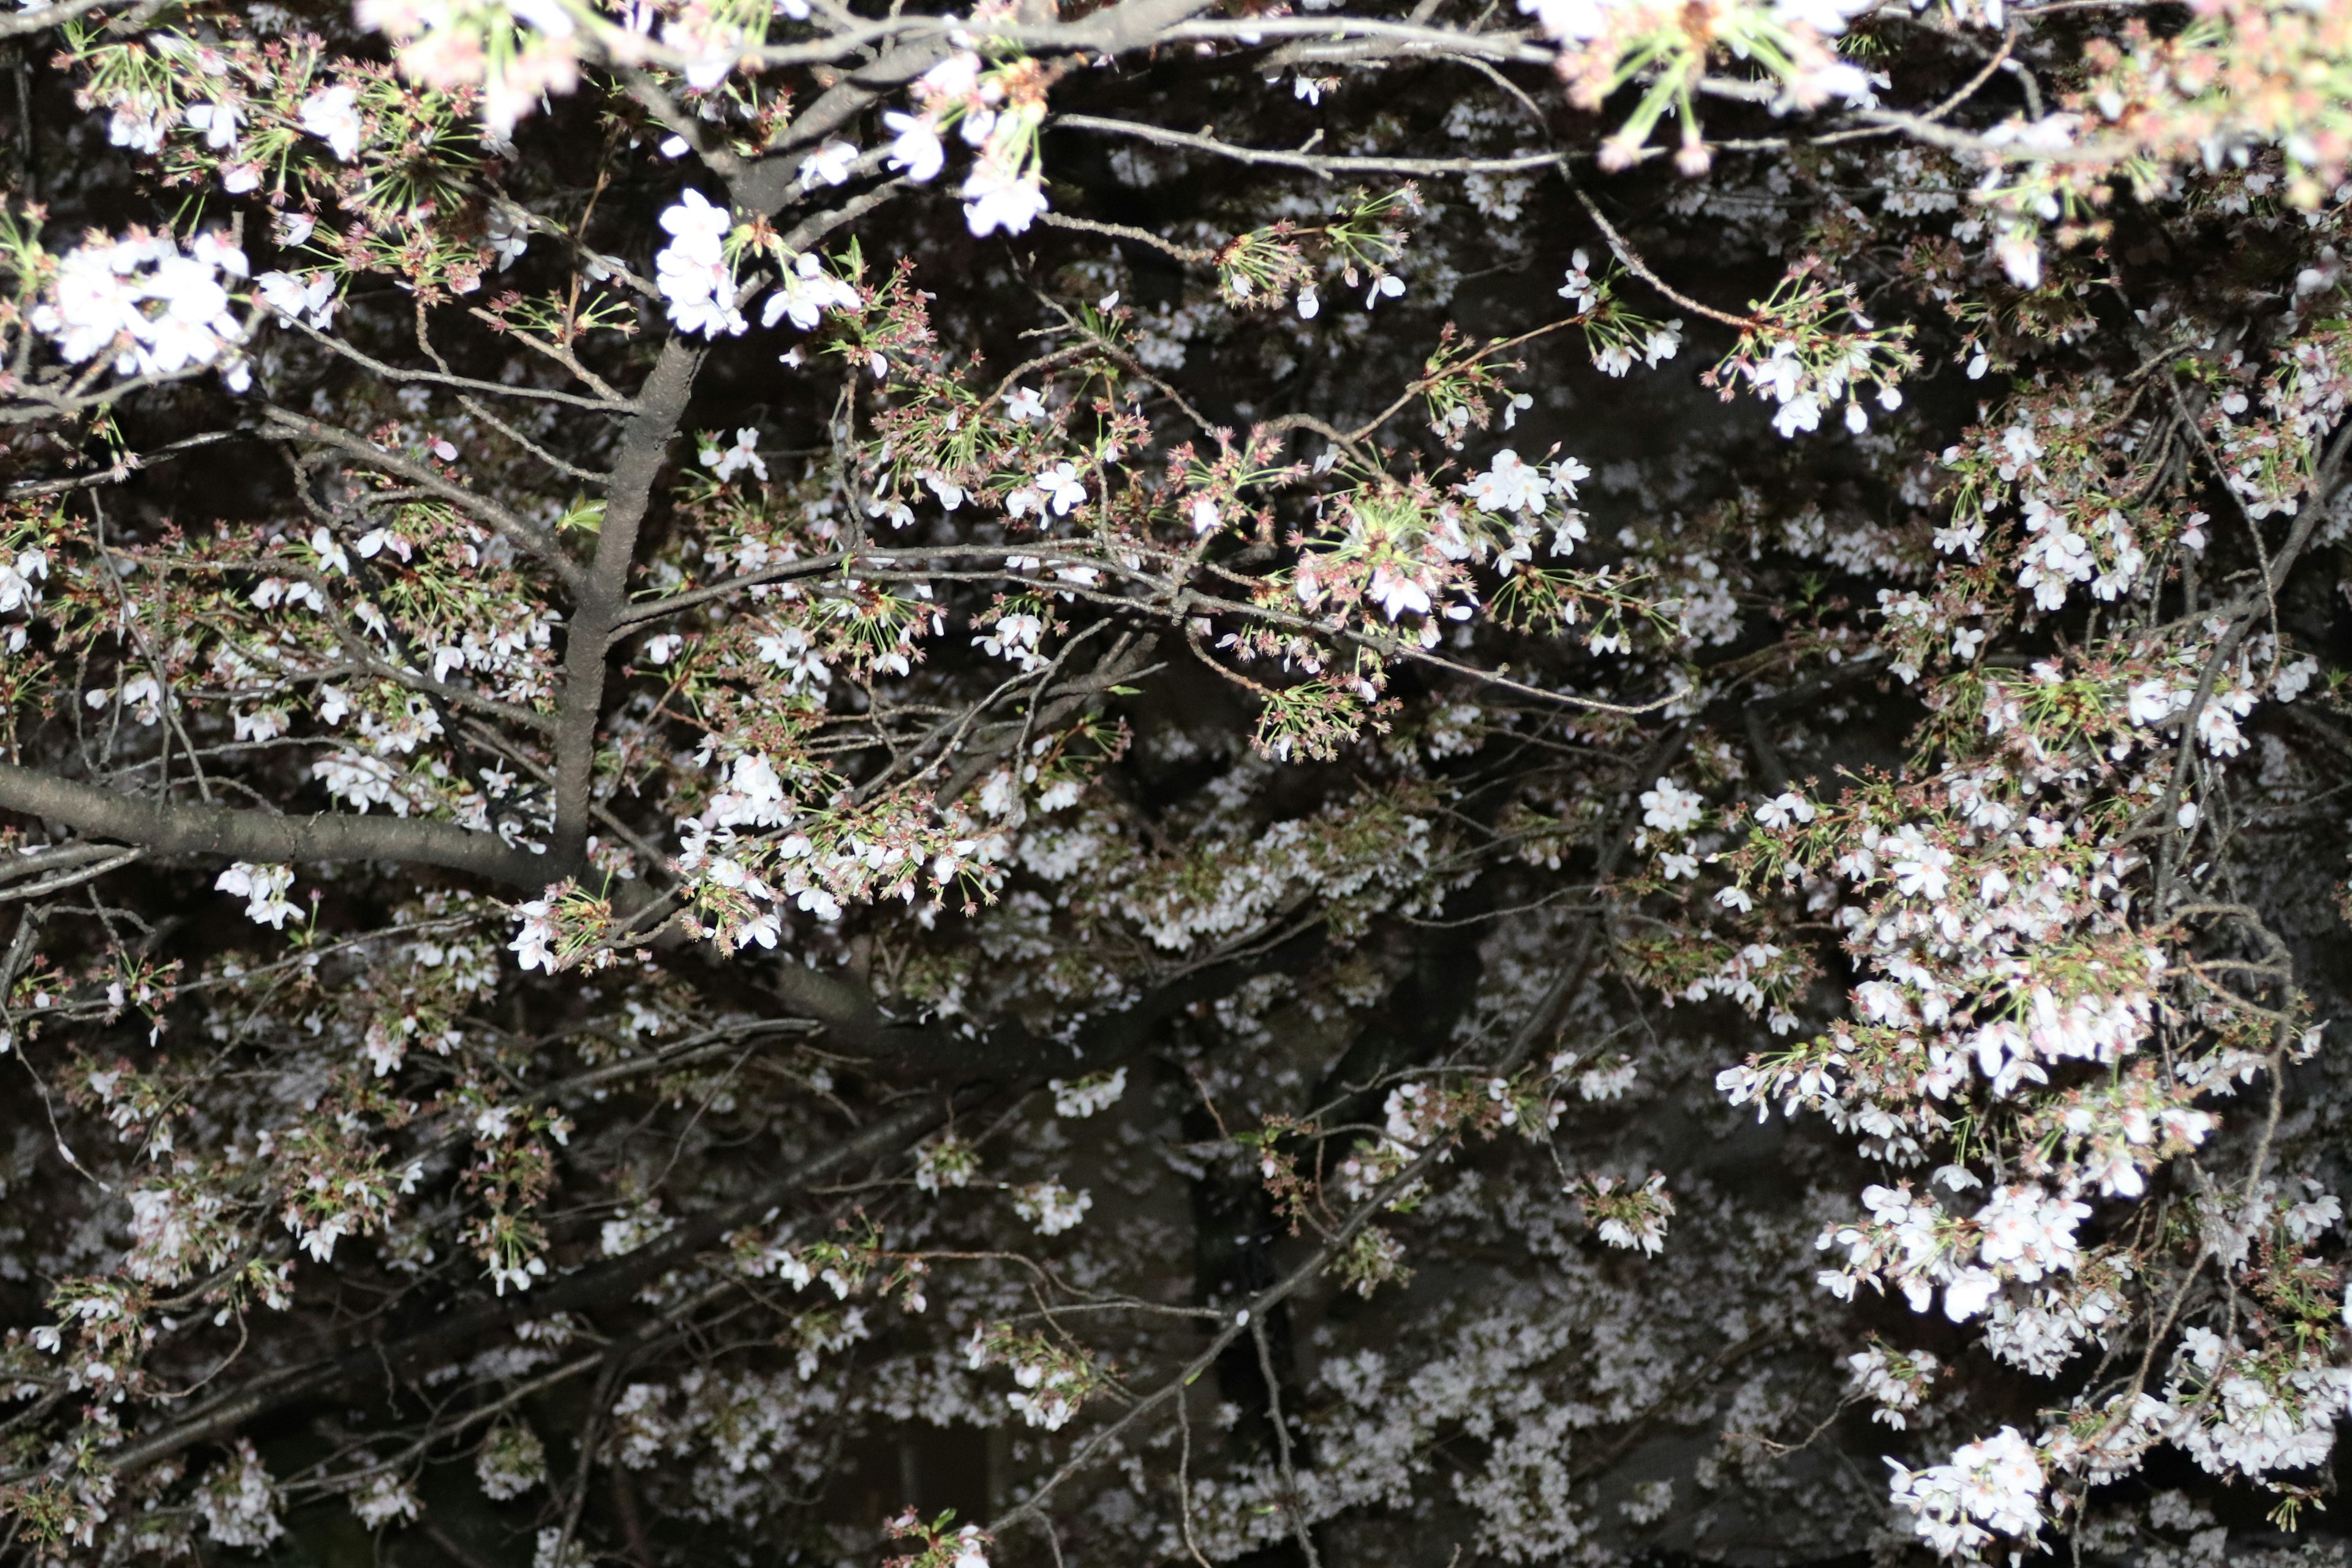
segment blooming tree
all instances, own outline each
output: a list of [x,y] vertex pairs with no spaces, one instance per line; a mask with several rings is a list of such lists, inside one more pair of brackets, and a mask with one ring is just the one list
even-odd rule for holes
[[850,5],[833,0],[34,1],[0,22],[16,63],[0,155],[1,1068],[16,1082],[0,1142],[0,1551],[39,1565],[266,1558],[479,1568],[787,1563],[1812,1562],[2338,1562],[2333,1439],[2352,1399],[2340,1199],[2347,864],[2352,11],[2326,0],[1613,0]]

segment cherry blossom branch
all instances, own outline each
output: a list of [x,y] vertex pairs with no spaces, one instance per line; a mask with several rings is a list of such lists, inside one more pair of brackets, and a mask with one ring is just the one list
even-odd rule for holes
[[[1518,64],[1549,65],[1555,53],[1529,41],[1531,34],[1515,30],[1475,32],[1380,19],[1348,16],[1182,20],[1205,6],[1195,5],[1145,6],[1129,4],[1070,23],[1050,23],[1008,17],[992,18],[982,27],[957,16],[904,15],[872,20],[846,18],[819,38],[788,44],[769,44],[747,52],[769,68],[818,65],[844,59],[880,45],[940,51],[979,34],[992,43],[1039,54],[1118,55],[1183,42],[1216,42],[1253,46],[1269,38],[1349,38],[1388,43],[1390,58],[1460,54]],[[635,58],[681,70],[696,63],[696,58],[642,37],[630,43]]]
[[1148,230],[1127,225],[1099,222],[1049,211],[1039,215],[1039,220],[1049,226],[1131,240],[1150,246],[1180,261],[1202,265],[1213,262],[1217,252],[1208,248],[1181,246]]
[[1003,1083],[1110,1068],[1143,1047],[1161,1026],[1196,1005],[1221,997],[1256,974],[1294,972],[1323,950],[1319,917],[1255,946],[1201,963],[1158,984],[1129,1005],[1088,1023],[1069,1042],[1039,1037],[1018,1024],[1003,1024],[976,1037],[945,1026],[892,1024],[861,993],[793,963],[784,966],[774,994],[785,1008],[812,1016],[824,1025],[825,1048],[887,1068],[904,1079],[967,1078],[980,1072]]
[[1342,39],[1389,46],[1343,56],[1335,53],[1317,58],[1397,58],[1456,57],[1501,63],[1549,67],[1556,63],[1557,50],[1531,41],[1539,34],[1510,29],[1481,32],[1353,16],[1271,16],[1239,19],[1206,19],[1171,28],[1166,36],[1170,42],[1213,41],[1255,44],[1263,39],[1287,37],[1312,43]]
[[75,856],[76,850],[60,851],[37,857],[26,865],[49,861],[39,868],[48,873],[38,882],[0,891],[0,903],[34,900],[66,891],[143,858],[148,851],[138,847],[115,849],[103,846],[90,846],[79,851],[86,862],[74,868],[57,867],[55,861]]
[[0,763],[0,808],[64,823],[80,831],[161,855],[186,854],[260,863],[329,862],[375,859],[437,866],[535,890],[549,880],[546,859],[507,845],[494,834],[472,832],[450,823],[361,815],[287,816],[214,805],[181,804],[121,795],[13,763]]
[[1265,1318],[1259,1316],[1252,1319],[1250,1326],[1266,1393],[1267,1412],[1276,1437],[1278,1466],[1283,1483],[1283,1507],[1307,1568],[1321,1568],[1321,1560],[1314,1542],[1293,1460],[1292,1443],[1281,1396],[1281,1381],[1275,1367]]
[[567,645],[555,745],[555,821],[550,862],[568,872],[584,855],[595,747],[614,633],[625,610],[639,529],[649,510],[656,480],[685,413],[705,351],[675,335],[667,342],[638,397],[615,457],[594,558],[578,589]]
[[[737,205],[750,212],[774,213],[790,199],[799,176],[795,153],[831,136],[878,102],[882,95],[914,80],[953,52],[953,28],[941,35],[900,43],[842,77],[787,124],[766,156],[730,184]],[[1212,0],[1121,0],[1064,29],[1056,47],[1062,52],[1091,51],[1109,55],[1150,46],[1163,30],[1208,8]],[[920,18],[934,25],[944,19]]]
[[[410,1369],[518,1323],[626,1299],[648,1281],[684,1265],[726,1237],[845,1164],[903,1149],[951,1116],[996,1096],[996,1083],[982,1081],[940,1100],[927,1097],[779,1173],[740,1198],[692,1218],[635,1250],[551,1280],[524,1294],[461,1309],[407,1336],[265,1374],[254,1383],[210,1400],[169,1427],[132,1438],[105,1457],[109,1472],[125,1477],[263,1416],[362,1378]],[[1308,949],[1294,944],[1169,985],[1087,1030],[1079,1047],[1032,1040],[1024,1061],[988,1047],[1024,1030],[999,1031],[981,1045],[946,1032],[879,1026],[866,1038],[885,1039],[900,1053],[914,1038],[935,1035],[963,1073],[978,1065],[1024,1079],[1135,1050],[1171,1016],[1275,963],[1297,960]],[[880,1023],[846,988],[832,988],[811,970],[794,988],[794,1003],[822,1005],[828,1044],[848,1045],[864,1017]],[[0,1476],[0,1485],[21,1483],[30,1472]]]
[[2256,611],[2268,605],[2275,614],[2275,595],[2323,520],[2340,500],[2336,491],[2336,470],[2352,438],[2352,422],[2335,432],[2312,487],[2313,503],[2302,507],[2287,540],[2261,571],[2260,593],[2242,595],[2202,670],[2189,705],[2180,716],[2180,736],[2176,761],[2162,800],[2147,820],[2160,836],[2153,909],[2161,916],[2168,903],[2182,837],[2177,816],[2195,758],[2199,720],[2211,697],[2221,669],[2252,629]]
[[[551,733],[556,724],[551,717],[523,705],[488,697],[474,689],[426,675],[414,665],[415,648],[394,632],[388,633],[394,657],[413,660],[404,666],[383,659],[346,615],[328,615],[321,617],[347,658],[344,663],[281,675],[285,685],[307,684],[356,675],[386,681],[524,730]],[[104,553],[136,563],[161,576],[184,571],[249,570],[260,574],[272,574],[310,587],[320,603],[340,609],[330,576],[318,569],[280,560],[217,558],[195,569],[166,552],[142,548],[110,547]],[[189,748],[185,752],[191,759],[222,753],[226,747]]]
[[[960,756],[962,760],[936,792],[940,799],[955,800],[1007,755],[1021,754],[1041,717],[1040,701],[1055,699],[1042,712],[1043,721],[1055,728],[1085,710],[1114,687],[1161,667],[1146,665],[1153,641],[1123,637],[1089,675],[1076,681],[1056,679],[1087,638],[1109,628],[1107,621],[1087,628],[1067,641],[1047,670],[1018,673],[914,741],[907,752],[909,758],[928,758],[914,772],[898,779],[886,771],[853,793],[851,799],[863,803],[888,792],[916,787]],[[982,729],[982,721],[989,710],[1026,685],[1034,689],[1021,722],[1002,722]]]
[[15,481],[0,492],[6,500],[26,500],[125,482],[130,475],[186,452],[246,437],[245,431],[217,430],[181,438],[145,453],[123,452],[108,468],[97,473],[68,479]]
[[631,99],[646,109],[661,126],[680,139],[709,169],[730,184],[740,176],[745,167],[744,161],[722,143],[714,144],[699,117],[687,113],[657,82],[641,68],[625,68],[619,73]]
[[1416,640],[1400,637],[1381,637],[1342,626],[1336,626],[1257,604],[1242,603],[1187,588],[1169,613],[1181,618],[1205,610],[1259,621],[1286,629],[1328,638],[1391,658],[1423,665],[1457,676],[1488,689],[1509,691],[1555,706],[1634,718],[1660,711],[1678,700],[1682,693],[1673,690],[1641,702],[1622,703],[1532,686],[1495,671],[1464,664],[1422,647]]
[[[41,5],[0,18],[0,38],[14,38],[125,4],[127,0],[61,0],[56,4]],[[143,0],[126,16],[116,21],[136,26],[142,17],[151,17],[163,8],[161,0]]]
[[338,355],[388,381],[439,386],[480,395],[545,402],[616,416],[626,416],[634,411],[634,405],[606,395],[591,395],[464,376],[444,370],[428,371],[394,365],[377,359],[339,337],[320,331],[306,322],[281,319],[280,324],[298,331]]
[[[628,403],[600,376],[580,361],[569,347],[550,341],[499,318],[482,306],[469,306],[467,313],[506,339],[546,357],[577,377],[601,397],[625,408]],[[659,299],[658,292],[651,284],[623,268],[615,271],[650,299]],[[557,234],[579,249],[567,232],[557,229]],[[538,220],[551,229],[555,226]],[[598,258],[611,265],[609,258]]]
[[115,379],[92,392],[110,362],[101,357],[68,382],[66,390],[59,392],[52,381],[20,379],[8,388],[6,402],[0,402],[0,425],[17,425],[68,418],[97,409],[110,408],[135,393],[198,381],[216,374],[217,366],[205,363],[170,372],[158,372]]
[[1180,132],[1138,122],[1082,114],[1055,114],[1047,122],[1054,127],[1133,138],[1161,145],[1204,153],[1246,164],[1295,168],[1328,180],[1349,174],[1378,174],[1424,175],[1505,173],[1551,167],[1565,156],[1559,152],[1528,153],[1500,157],[1414,158],[1307,153],[1241,147],[1209,135]]
[[[637,397],[616,454],[593,561],[575,589],[575,607],[569,629],[555,744],[555,813],[551,861],[567,874],[583,858],[591,812],[593,763],[610,657],[619,634],[629,623],[628,579],[635,567],[638,532],[651,507],[655,486],[684,416],[706,351],[674,334],[666,343]],[[798,249],[891,197],[898,181],[829,211],[813,216],[785,235],[784,244]],[[751,205],[743,194],[763,171],[772,173],[782,162],[772,157],[733,184],[739,205]]]
[[354,433],[275,405],[265,406],[263,433],[270,437],[304,440],[332,447],[433,495],[488,524],[545,565],[575,595],[586,587],[583,574],[552,531],[528,522],[499,503],[443,477],[429,466],[389,451]]
[[581,467],[548,449],[499,416],[478,399],[468,395],[459,395],[457,401],[461,408],[510,441],[551,471],[583,483],[601,487],[610,483],[610,474]]
[[[1611,224],[1589,194],[1570,179],[1570,187],[1622,265],[1673,302],[1685,309],[1742,331],[1753,324],[1753,317],[1739,316],[1715,308],[1681,292],[1662,279],[1643,260],[1614,226]],[[1563,179],[1569,178],[1562,164]]]
[[[1465,357],[1453,363],[1449,368],[1454,374],[1486,362],[1494,356],[1577,324],[1583,319],[1580,315],[1567,317],[1507,339],[1494,340]],[[1425,376],[1414,379],[1392,403],[1345,437],[1346,445],[1353,446],[1365,441],[1429,389],[1435,378]]]

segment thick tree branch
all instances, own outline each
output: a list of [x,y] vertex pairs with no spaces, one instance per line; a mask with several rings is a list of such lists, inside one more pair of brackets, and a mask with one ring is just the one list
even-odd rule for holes
[[551,862],[566,875],[580,863],[589,826],[594,754],[613,637],[628,607],[627,592],[639,531],[651,506],[654,488],[685,414],[705,351],[675,335],[665,345],[637,399],[637,412],[625,426],[614,465],[595,555],[584,580],[568,634],[556,744],[556,808]]
[[[17,37],[125,4],[127,0],[61,0],[56,4],[39,6],[0,19],[0,38]],[[109,31],[131,31],[151,20],[163,7],[163,0],[142,0],[126,15],[109,24]]]
[[[882,96],[917,79],[954,51],[952,35],[920,37],[894,46],[866,65],[846,74],[791,121],[768,155],[730,183],[738,206],[771,216],[792,199],[798,178],[798,153],[834,133],[879,100]],[[1152,47],[1164,39],[1171,29],[1210,7],[1210,0],[1125,0],[1075,23],[1038,29],[1012,23],[1001,36],[1030,44],[1041,52],[1119,54]]]
[[374,859],[443,867],[535,891],[551,880],[546,858],[508,845],[493,834],[472,832],[449,823],[360,815],[278,816],[205,805],[181,804],[122,795],[12,763],[0,763],[0,808],[68,825],[81,832],[163,855],[186,854],[260,863],[328,862]]

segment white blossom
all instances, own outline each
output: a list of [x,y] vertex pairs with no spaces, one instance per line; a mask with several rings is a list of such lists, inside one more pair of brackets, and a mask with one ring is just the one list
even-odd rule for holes
[[681,193],[681,200],[660,214],[659,226],[674,237],[656,255],[656,285],[667,303],[667,315],[681,332],[711,336],[743,333],[749,326],[734,302],[738,286],[723,248],[732,223],[726,209],[710,204],[699,192],[688,187]]
[[338,159],[348,163],[357,159],[363,131],[357,106],[357,89],[347,84],[319,89],[305,100],[299,110],[303,129],[327,142]]
[[1465,495],[1483,510],[1497,513],[1515,511],[1530,514],[1543,511],[1551,490],[1543,470],[1524,463],[1512,449],[1506,448],[1496,453],[1489,469],[1472,479],[1464,489]]
[[514,910],[523,921],[514,940],[507,945],[517,955],[519,967],[526,972],[538,966],[552,975],[558,969],[556,949],[561,934],[552,919],[553,901],[544,899],[517,904]]
[[303,321],[314,329],[323,331],[330,326],[339,303],[333,275],[323,270],[301,276],[274,269],[259,275],[253,280],[257,293],[269,309],[287,321]]
[[1049,208],[1035,174],[1019,174],[987,160],[973,168],[962,189],[968,226],[973,237],[983,237],[1000,229],[1009,236],[1025,233],[1034,220]]
[[2033,1446],[2012,1427],[2004,1426],[1997,1435],[1962,1447],[1945,1463],[1916,1473],[1889,1459],[1895,1475],[1891,1488],[1894,1503],[1912,1515],[1915,1532],[1941,1555],[1975,1557],[1997,1532],[2027,1542],[2036,1536],[2043,1522],[2040,1499],[2046,1484],[2042,1466]]
[[215,889],[247,898],[247,916],[255,922],[282,930],[287,918],[299,916],[300,909],[285,896],[291,890],[294,876],[291,867],[280,865],[260,865],[239,861],[220,873],[215,883]]
[[856,310],[863,302],[856,288],[825,272],[814,253],[802,253],[783,271],[779,289],[770,295],[762,310],[761,326],[773,327],[779,319],[788,318],[801,331],[811,331],[818,327],[824,310]]
[[243,254],[216,235],[202,236],[187,255],[168,234],[80,246],[63,258],[47,296],[28,313],[33,328],[54,341],[68,362],[82,363],[112,350],[116,373],[157,377],[227,360],[234,368],[245,329],[233,313],[223,277],[242,278],[247,268]]
[[765,463],[756,451],[759,434],[756,428],[747,426],[737,429],[733,444],[722,449],[714,444],[706,444],[699,454],[700,462],[713,470],[713,477],[720,483],[730,483],[736,474],[748,468],[764,482],[769,477]]
[[1082,1119],[1089,1117],[1115,1103],[1124,1095],[1127,1086],[1127,1068],[1121,1067],[1106,1075],[1096,1075],[1069,1082],[1057,1079],[1048,1080],[1047,1089],[1054,1095],[1055,1113],[1063,1118]]
[[1677,833],[1685,832],[1698,822],[1704,805],[1703,797],[1694,792],[1685,790],[1669,778],[1659,777],[1652,789],[1642,793],[1638,803],[1643,808],[1644,825],[1661,831]]
[[406,1479],[386,1474],[375,1477],[350,1496],[352,1510],[369,1530],[377,1530],[394,1522],[410,1522],[421,1516],[424,1506]]
[[249,1439],[239,1437],[232,1447],[230,1454],[202,1480],[196,1493],[197,1510],[212,1540],[225,1547],[257,1550],[276,1542],[285,1531],[278,1512],[281,1500],[270,1475]]
[[888,164],[919,183],[927,183],[942,172],[945,153],[935,125],[928,117],[906,114],[896,110],[884,112],[884,124],[894,135],[887,159]]
[[838,185],[848,180],[859,151],[853,143],[836,138],[828,140],[801,161],[797,182],[804,193],[819,184]]
[[1077,1226],[1093,1202],[1087,1190],[1071,1191],[1056,1182],[1032,1183],[1015,1189],[1015,1212],[1044,1236],[1058,1235]]

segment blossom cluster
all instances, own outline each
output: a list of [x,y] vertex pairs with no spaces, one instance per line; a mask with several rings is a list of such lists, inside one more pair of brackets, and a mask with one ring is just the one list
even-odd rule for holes
[[28,319],[68,363],[80,363],[109,355],[118,375],[163,378],[217,365],[233,390],[250,385],[250,374],[241,351],[248,330],[234,312],[230,289],[249,275],[247,258],[226,234],[206,229],[185,247],[173,234],[134,234],[117,240],[91,240],[69,251],[57,264],[56,277]]

